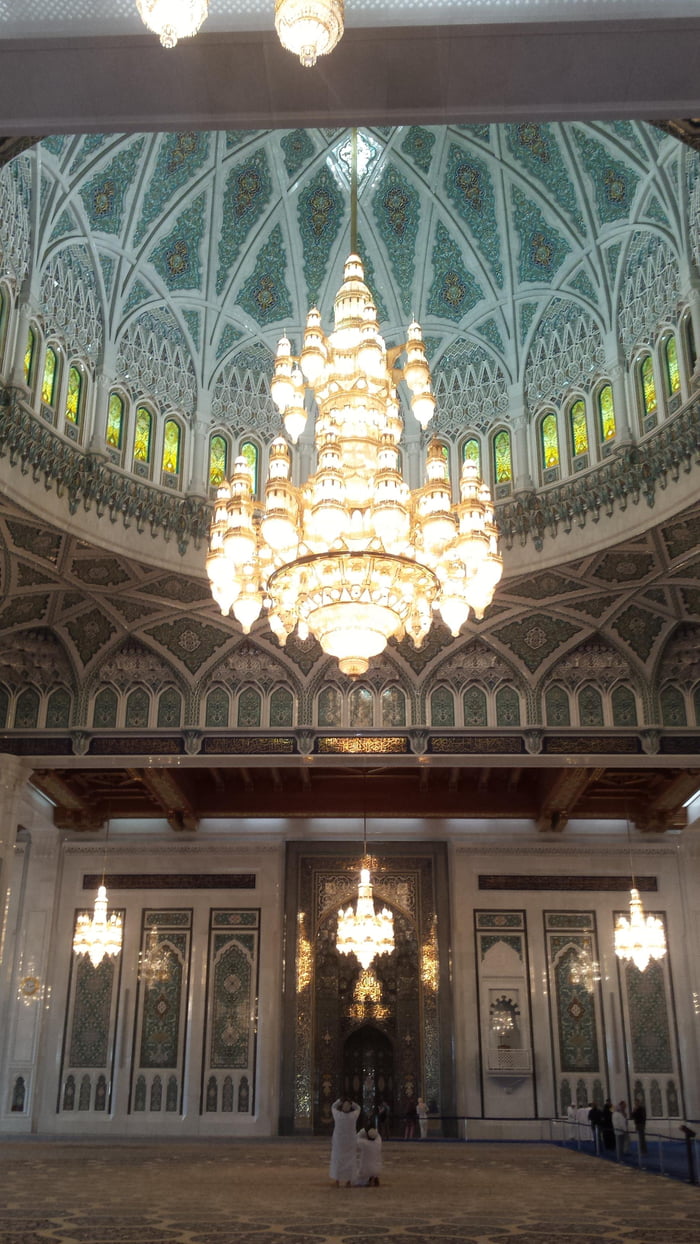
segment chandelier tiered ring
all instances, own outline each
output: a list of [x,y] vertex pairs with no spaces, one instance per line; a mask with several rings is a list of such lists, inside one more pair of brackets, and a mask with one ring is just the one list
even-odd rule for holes
[[254,500],[252,475],[245,461],[238,457],[231,480],[219,489],[207,560],[212,592],[224,615],[231,611],[247,633],[265,605],[272,630],[282,645],[295,628],[301,640],[312,634],[347,675],[364,675],[371,658],[381,654],[390,638],[408,635],[417,647],[423,643],[437,609],[455,636],[472,610],[480,619],[503,572],[490,492],[479,477],[477,464],[466,458],[461,469],[458,502],[454,504],[445,448],[434,439],[428,447],[425,486],[411,492],[401,473],[399,444],[403,429],[397,382],[405,381],[414,417],[426,429],[436,405],[421,329],[415,321],[409,326],[407,343],[388,352],[379,331],[376,308],[357,255],[349,255],[334,306],[334,331],[325,336],[317,308],[309,311],[300,356],[295,358],[286,335],[279,343],[270,390],[291,440],[295,443],[306,425],[305,393],[308,386],[316,398],[315,444],[318,468],[300,488],[293,484],[290,445],[280,436],[270,446],[269,473],[262,506]]

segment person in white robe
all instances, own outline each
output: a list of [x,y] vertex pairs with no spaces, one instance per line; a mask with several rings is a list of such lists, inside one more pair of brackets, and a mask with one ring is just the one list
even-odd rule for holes
[[357,1172],[353,1182],[355,1186],[379,1186],[379,1177],[382,1167],[382,1140],[375,1128],[371,1127],[367,1129],[361,1129],[357,1136],[356,1142],[357,1148]]
[[356,1151],[357,1123],[361,1107],[348,1099],[339,1099],[331,1105],[334,1124],[332,1139],[330,1170],[330,1178],[335,1181],[336,1186],[343,1184],[350,1187],[356,1171]]

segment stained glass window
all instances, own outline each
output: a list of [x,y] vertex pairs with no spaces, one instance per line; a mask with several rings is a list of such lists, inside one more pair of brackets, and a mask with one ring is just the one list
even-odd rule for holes
[[238,702],[237,724],[239,728],[259,728],[261,724],[262,703],[260,693],[255,689],[250,687],[244,689],[240,694]]
[[386,728],[404,727],[406,723],[406,699],[402,690],[397,687],[388,687],[381,692],[381,710],[382,726]]
[[613,726],[637,726],[638,722],[635,696],[631,689],[621,684],[613,690],[611,698],[613,719]]
[[218,487],[224,481],[227,475],[228,459],[228,446],[225,438],[219,435],[211,436],[210,445],[209,476],[210,487]]
[[487,726],[488,722],[487,715],[487,702],[485,692],[480,687],[470,687],[463,694],[464,724],[468,727],[478,727]]
[[555,414],[551,413],[544,417],[541,423],[541,438],[542,462],[545,470],[559,466],[559,452],[557,422]]
[[136,688],[129,695],[126,702],[125,725],[129,728],[145,728],[149,725],[150,705],[150,696],[144,688]]
[[251,471],[253,496],[257,496],[258,490],[258,448],[253,442],[246,442],[241,445],[239,455],[243,457]]
[[68,381],[65,408],[65,416],[66,420],[74,424],[79,423],[83,377],[79,369],[75,366],[71,366],[68,375]]
[[174,475],[179,474],[180,460],[180,452],[181,430],[176,420],[169,419],[165,422],[164,433],[162,463],[162,470]]
[[270,717],[269,721],[270,727],[291,727],[293,723],[293,717],[294,705],[292,692],[285,687],[275,688],[270,698]]
[[95,697],[93,713],[93,728],[116,728],[118,702],[116,693],[111,687],[105,687]]
[[585,405],[584,401],[579,399],[572,404],[569,415],[570,421],[572,451],[574,456],[586,454],[589,448]]
[[136,419],[134,449],[134,458],[138,461],[149,463],[151,452],[152,418],[151,412],[146,407],[138,407],[136,413]]
[[36,335],[34,330],[31,326],[28,330],[27,340],[23,364],[24,381],[28,386],[32,378],[36,345]]
[[349,726],[356,728],[372,728],[374,723],[373,716],[373,694],[368,688],[360,686],[354,686],[349,693]]
[[513,482],[510,434],[506,431],[501,431],[495,436],[493,444],[495,474],[496,484]]
[[47,346],[42,384],[41,397],[42,403],[52,407],[54,403],[58,368],[58,359],[55,351],[51,346]]
[[681,385],[676,340],[674,336],[670,336],[665,342],[664,353],[667,391],[670,397],[680,392]]
[[481,474],[480,451],[480,442],[475,438],[471,438],[464,443],[463,450],[463,461],[469,460],[475,462],[479,474]]
[[579,719],[582,726],[596,727],[604,724],[603,708],[601,695],[596,688],[588,686],[579,691],[578,700]]
[[437,727],[453,727],[455,723],[455,715],[454,696],[448,687],[438,687],[432,693],[430,702],[431,716],[431,725]]
[[124,400],[118,393],[114,392],[109,396],[106,440],[108,445],[118,450],[122,448],[122,443],[124,423]]
[[496,695],[496,721],[498,726],[520,726],[520,698],[515,688],[507,686],[500,688]]
[[598,408],[600,435],[603,442],[613,439],[616,433],[616,425],[614,407],[614,402],[612,386],[608,384],[602,387],[598,395]]
[[71,699],[69,692],[64,688],[57,688],[49,697],[47,704],[46,725],[47,729],[58,728],[68,727],[70,719]]
[[660,700],[662,723],[666,726],[687,726],[687,717],[684,696],[679,688],[672,686],[666,686],[661,693]]
[[652,358],[648,355],[642,361],[640,367],[640,373],[642,388],[642,397],[645,416],[655,413],[657,409],[657,400]]
[[342,702],[340,690],[332,685],[322,690],[318,698],[318,727],[339,727],[341,723]]
[[159,698],[158,704],[157,727],[179,727],[181,720],[182,696],[174,687],[164,689]]
[[229,721],[230,702],[228,693],[223,687],[217,687],[212,690],[207,697],[206,703],[205,722],[206,727],[228,727]]
[[37,691],[32,688],[27,688],[20,695],[16,703],[14,723],[15,728],[34,729],[38,726],[39,696]]
[[547,726],[570,726],[570,710],[568,694],[562,687],[554,686],[547,690],[545,698],[545,712]]

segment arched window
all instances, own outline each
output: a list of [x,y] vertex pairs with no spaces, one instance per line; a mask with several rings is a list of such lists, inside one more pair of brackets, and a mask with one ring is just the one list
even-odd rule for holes
[[205,720],[205,726],[210,727],[227,728],[229,724],[230,700],[228,692],[222,687],[216,687],[210,691],[206,699]]
[[555,414],[549,413],[542,419],[540,427],[541,447],[541,457],[543,468],[549,470],[560,465],[557,422]]
[[243,457],[251,472],[252,486],[252,493],[255,498],[258,494],[258,474],[259,454],[257,445],[252,442],[244,442],[240,448],[240,456]]
[[365,686],[355,686],[350,690],[348,698],[349,725],[354,728],[372,728],[374,724],[374,698],[372,692]]
[[553,686],[547,689],[545,697],[545,710],[546,722],[548,726],[563,727],[570,725],[570,709],[568,693],[561,686]]
[[496,721],[498,726],[520,726],[520,699],[516,690],[512,687],[507,686],[500,689],[496,694]]
[[210,440],[209,471],[209,483],[211,487],[219,487],[227,477],[228,471],[228,445],[226,439],[220,435],[213,435]]
[[455,713],[454,696],[449,688],[443,686],[437,688],[432,692],[430,700],[430,719],[433,727],[453,727],[455,723]]
[[471,437],[464,443],[462,451],[462,461],[472,461],[476,464],[479,475],[481,475],[481,448],[478,439]]
[[383,688],[381,695],[381,720],[383,728],[391,728],[404,727],[406,723],[406,698],[404,692],[396,686]]
[[124,425],[124,400],[118,392],[112,392],[109,397],[108,406],[106,437],[106,444],[115,450],[121,450],[123,441]]
[[126,701],[125,724],[126,728],[145,728],[149,726],[150,706],[150,697],[147,691],[143,688],[138,687],[129,694]]
[[572,453],[574,458],[588,453],[589,449],[587,421],[585,404],[582,399],[577,399],[571,406],[569,410],[569,417]]
[[656,387],[652,359],[650,355],[646,355],[639,364],[639,372],[643,413],[646,427],[646,419],[655,419],[657,411],[657,402]]
[[69,726],[70,722],[71,696],[65,688],[58,688],[50,694],[47,704],[46,719],[46,727],[50,729],[65,728]]
[[34,688],[26,688],[17,699],[15,710],[14,726],[18,729],[34,729],[38,726],[39,694]]
[[238,728],[257,728],[261,727],[262,709],[262,702],[260,693],[254,687],[249,687],[242,690],[238,699],[237,722]]
[[464,723],[466,727],[484,727],[488,725],[487,710],[487,702],[485,693],[480,687],[470,687],[464,692],[463,699]]
[[342,700],[340,690],[334,686],[327,686],[320,692],[318,699],[318,727],[340,727],[342,718]]
[[37,340],[36,333],[33,327],[30,326],[28,330],[27,339],[23,362],[23,372],[25,384],[29,385],[33,382]]
[[510,434],[505,430],[497,433],[493,441],[494,469],[495,480],[497,485],[511,483],[513,478]]
[[41,391],[41,402],[50,407],[54,407],[58,375],[58,355],[52,346],[47,346],[45,357]]
[[64,414],[67,421],[76,425],[80,422],[83,379],[81,371],[74,365],[69,368]]
[[613,690],[611,698],[613,725],[621,727],[630,726],[637,726],[638,722],[637,717],[636,699],[631,689],[624,685],[619,685]]
[[166,727],[175,728],[179,727],[181,721],[182,699],[180,692],[174,687],[164,689],[160,696],[158,703],[157,726],[162,728]]
[[578,696],[579,721],[582,726],[596,727],[604,725],[602,698],[598,690],[590,686],[581,689]]
[[674,335],[670,335],[665,341],[663,353],[664,357],[664,370],[667,396],[672,397],[681,391],[681,381],[676,340]]
[[139,406],[136,411],[134,447],[134,460],[149,464],[151,455],[152,425],[152,414],[145,406]]
[[162,460],[162,470],[172,475],[179,475],[180,465],[181,431],[179,423],[172,418],[165,421]]
[[673,727],[679,726],[684,727],[688,724],[684,696],[678,687],[668,686],[662,690],[660,697],[661,716],[663,725]]
[[116,728],[118,702],[116,693],[111,687],[105,687],[96,695],[93,710],[93,728]]
[[606,384],[599,391],[597,400],[598,412],[599,435],[602,444],[614,438],[616,433],[616,426],[613,391],[611,384]]
[[270,698],[270,705],[269,723],[272,728],[289,727],[293,726],[294,702],[292,693],[288,688],[280,687],[274,690]]

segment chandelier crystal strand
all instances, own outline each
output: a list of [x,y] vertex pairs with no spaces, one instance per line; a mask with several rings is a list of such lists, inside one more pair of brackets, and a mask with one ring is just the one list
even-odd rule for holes
[[355,910],[352,905],[339,909],[338,918],[336,946],[339,953],[355,955],[364,970],[368,969],[376,956],[393,952],[394,944],[393,913],[385,906],[378,912],[375,908],[369,868],[363,867],[360,872],[360,882],[358,888],[358,896]]
[[334,330],[326,337],[317,307],[310,310],[298,359],[286,334],[279,342],[270,394],[281,413],[287,434],[295,443],[306,425],[305,391],[310,389],[316,400],[315,441],[318,468],[300,489],[293,484],[290,448],[281,436],[272,443],[263,505],[255,502],[251,472],[242,457],[236,460],[231,479],[219,489],[206,563],[213,594],[223,614],[232,611],[247,633],[265,604],[271,628],[282,646],[295,627],[301,640],[312,634],[347,676],[364,675],[372,657],[381,654],[390,638],[408,635],[419,648],[429,631],[437,608],[454,636],[472,611],[480,619],[503,572],[490,493],[472,460],[462,464],[458,502],[453,505],[450,477],[442,446],[433,441],[428,450],[426,485],[412,494],[400,471],[399,446],[403,425],[396,385],[395,357],[405,351],[404,377],[415,416],[424,428],[436,408],[420,325],[414,321],[409,327],[407,345],[391,352],[390,362],[360,258],[351,253],[334,305]]
[[136,0],[137,9],[144,23],[148,29],[159,35],[161,44],[166,48],[172,48],[177,44],[178,40],[196,35],[208,15],[209,0]]
[[94,967],[97,968],[105,956],[116,957],[122,950],[122,916],[115,912],[108,916],[108,900],[105,885],[101,884],[98,889],[93,914],[83,912],[77,918],[73,942],[73,950],[76,955],[86,955]]
[[645,914],[638,890],[634,886],[630,891],[630,913],[629,918],[621,914],[617,919],[615,929],[615,952],[618,958],[631,960],[640,972],[644,972],[650,961],[662,959],[667,951],[665,932],[662,921],[657,917]]
[[344,32],[344,0],[275,0],[275,27],[282,46],[287,50],[299,56],[301,66],[313,68],[318,57],[331,52],[339,42]]

